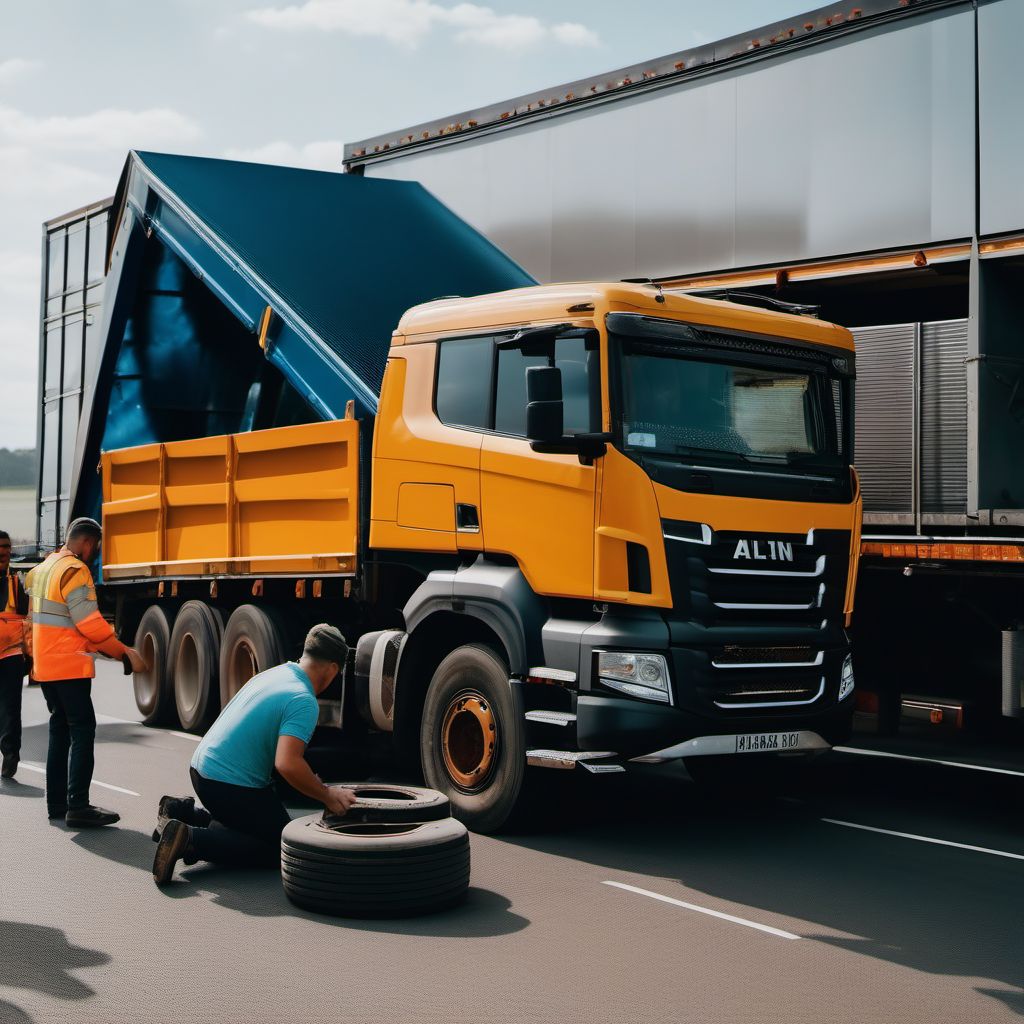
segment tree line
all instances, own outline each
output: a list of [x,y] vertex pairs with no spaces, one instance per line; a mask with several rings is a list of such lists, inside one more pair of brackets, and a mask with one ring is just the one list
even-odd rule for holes
[[34,487],[36,483],[36,451],[32,449],[17,449],[13,450],[0,447],[0,487]]

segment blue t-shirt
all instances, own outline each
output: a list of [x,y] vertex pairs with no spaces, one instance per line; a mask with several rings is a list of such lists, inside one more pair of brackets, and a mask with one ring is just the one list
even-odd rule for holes
[[283,735],[293,736],[308,744],[318,721],[319,706],[310,680],[297,663],[289,662],[258,674],[245,684],[222,711],[195,751],[190,765],[206,779],[252,788],[263,788],[270,784],[278,738]]

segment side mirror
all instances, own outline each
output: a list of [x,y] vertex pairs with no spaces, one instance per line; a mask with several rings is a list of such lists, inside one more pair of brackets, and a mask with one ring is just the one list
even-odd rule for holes
[[556,366],[529,367],[526,371],[527,399],[527,436],[530,441],[551,442],[560,440],[563,435],[563,409],[561,371]]

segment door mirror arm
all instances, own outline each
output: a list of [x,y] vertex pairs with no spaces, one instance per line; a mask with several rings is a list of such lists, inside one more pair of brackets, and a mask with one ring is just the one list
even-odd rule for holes
[[606,432],[582,433],[562,436],[559,440],[545,441],[535,440],[530,442],[532,450],[544,454],[577,454],[582,465],[592,465],[595,459],[602,456],[606,453],[608,443],[613,439],[613,434]]

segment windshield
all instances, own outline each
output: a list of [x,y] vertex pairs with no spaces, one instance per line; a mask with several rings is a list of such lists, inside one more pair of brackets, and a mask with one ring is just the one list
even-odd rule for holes
[[769,357],[720,349],[619,338],[620,396],[619,423],[623,447],[634,452],[679,456],[698,462],[755,463],[771,466],[837,471],[845,466],[843,428],[843,381],[827,375],[823,366],[799,365],[798,360]]

